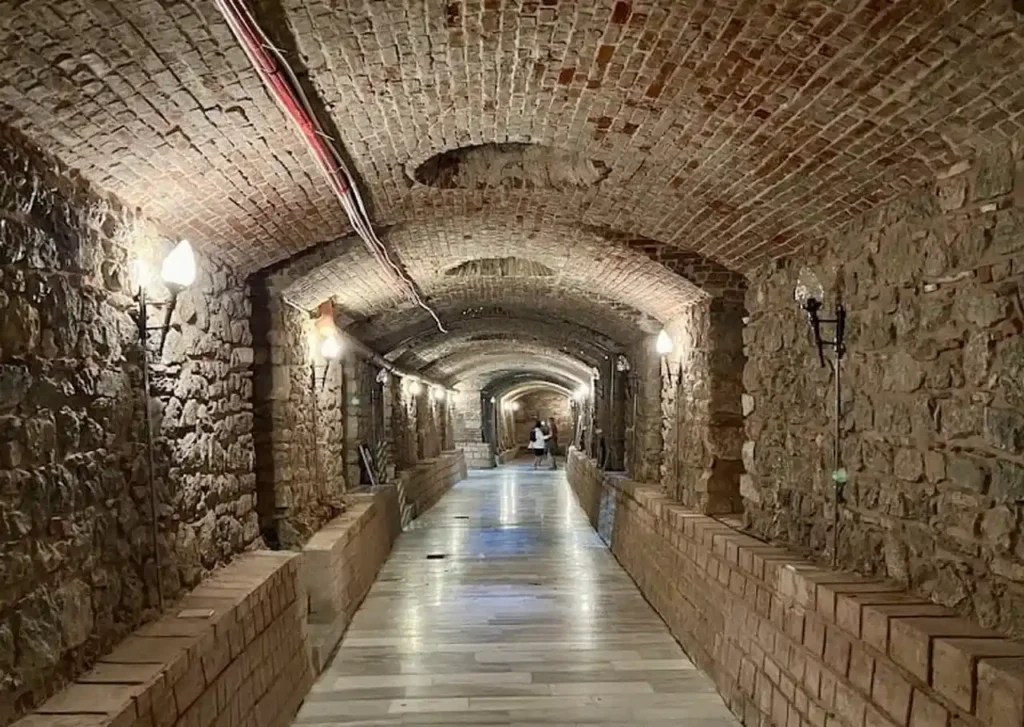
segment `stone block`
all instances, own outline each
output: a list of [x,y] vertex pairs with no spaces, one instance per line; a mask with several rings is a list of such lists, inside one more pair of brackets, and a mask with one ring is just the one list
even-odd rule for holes
[[[944,607],[929,603],[905,594],[880,594],[871,598],[871,602],[863,604],[860,608],[860,632],[864,641],[882,653],[888,653],[890,640],[890,620],[894,618],[921,617],[953,617],[953,612]],[[853,622],[852,617],[847,622],[849,632],[852,628]]]
[[885,661],[879,660],[876,664],[871,691],[872,700],[877,705],[898,725],[906,725],[909,718],[912,690],[910,683],[894,668],[888,665]]
[[1024,645],[1000,638],[993,634],[993,638],[938,638],[934,639],[931,683],[936,692],[967,712],[974,712],[978,660],[982,658],[1009,657],[1024,658]]
[[909,727],[948,727],[950,716],[948,711],[936,701],[916,688],[913,692]]
[[946,617],[918,617],[892,618],[889,623],[890,637],[888,655],[898,664],[906,669],[923,683],[930,683],[932,660],[932,639],[944,637],[985,638],[992,636],[991,632],[962,619]]
[[1024,725],[1024,658],[1016,657],[1003,657],[1001,658],[981,658],[977,666],[977,693],[976,714],[985,725]]

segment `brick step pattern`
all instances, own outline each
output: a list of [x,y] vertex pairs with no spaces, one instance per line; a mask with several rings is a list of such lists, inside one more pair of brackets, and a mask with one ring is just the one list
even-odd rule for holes
[[615,555],[697,665],[711,676],[732,710],[745,725],[787,727],[1017,727],[1024,725],[1024,645],[959,617],[954,612],[909,593],[899,584],[819,567],[793,553],[738,532],[734,525],[690,511],[665,496],[658,486],[637,484],[622,476],[603,473],[592,460],[572,450],[567,466],[570,485],[596,528],[600,526]]
[[298,555],[290,553],[259,551],[242,555],[198,587],[168,615],[137,630],[85,674],[42,705],[37,711],[16,722],[14,727],[282,727],[288,726],[313,682],[305,631],[305,599],[299,586]]

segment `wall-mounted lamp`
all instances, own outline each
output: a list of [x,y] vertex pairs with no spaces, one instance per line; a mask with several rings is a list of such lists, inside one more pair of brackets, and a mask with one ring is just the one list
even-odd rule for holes
[[[824,319],[820,315],[823,305],[824,292],[821,283],[811,271],[805,269],[800,272],[795,290],[794,297],[808,316],[821,367],[825,365],[825,347],[831,347],[835,353],[834,378],[835,411],[834,432],[834,468],[832,476],[834,492],[833,548],[832,559],[833,567],[838,565],[839,532],[840,526],[840,507],[844,501],[844,490],[848,480],[848,473],[842,465],[841,432],[842,397],[842,361],[846,352],[845,339],[846,311],[842,303],[836,300],[833,317]],[[821,331],[822,325],[833,325],[833,338],[829,340],[823,339]]]
[[496,397],[492,397],[494,396],[490,397],[490,401],[492,404],[496,403]]
[[422,386],[417,380],[412,380],[409,385],[409,393],[413,396],[418,396],[422,391]]
[[[835,350],[837,359],[842,359],[845,353],[845,341],[846,311],[841,302],[835,302],[833,318],[819,317],[823,307],[824,292],[821,284],[813,273],[805,270],[800,273],[794,296],[807,315],[811,327],[821,366],[825,365],[824,347],[830,346]],[[821,329],[822,325],[834,325],[834,336],[832,340],[823,339]]]
[[382,369],[377,372],[376,379],[377,383],[385,384],[389,381],[390,375],[388,369]]
[[431,387],[431,395],[434,400],[438,402],[444,401],[447,395],[447,391],[442,387],[438,386]]
[[674,348],[674,342],[666,330],[662,329],[659,333],[656,340],[655,345],[656,350],[659,355],[665,356],[672,352]]
[[[134,273],[138,287],[135,300],[138,306],[135,317],[143,358],[143,383],[146,407],[147,471],[150,500],[151,536],[156,577],[158,604],[160,611],[164,609],[164,594],[162,576],[162,565],[159,547],[159,532],[157,498],[154,467],[154,439],[151,412],[150,362],[148,350],[149,334],[153,329],[162,331],[160,346],[161,353],[179,293],[194,283],[197,273],[197,267],[194,253],[188,240],[181,240],[164,259],[161,268],[161,277],[170,294],[170,299],[163,301],[150,301],[147,290],[152,277],[149,268],[139,260],[134,263]],[[150,306],[167,308],[163,326],[153,327],[148,325]]]
[[339,359],[342,353],[342,346],[340,338],[336,333],[328,333],[323,339],[321,343],[320,350],[322,356],[329,361]]
[[592,392],[592,388],[590,384],[582,384],[574,393],[574,397],[578,400],[583,401],[590,397]]

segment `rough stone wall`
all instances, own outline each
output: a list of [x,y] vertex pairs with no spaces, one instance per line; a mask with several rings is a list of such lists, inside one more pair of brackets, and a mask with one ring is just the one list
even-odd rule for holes
[[344,371],[345,457],[345,469],[346,481],[351,488],[365,483],[361,482],[362,465],[359,447],[363,443],[373,451],[375,444],[371,413],[373,390],[375,383],[376,370],[368,361],[349,356],[345,358],[343,366]]
[[660,470],[661,481],[667,493],[687,505],[708,513],[738,512],[741,508],[739,490],[742,461],[743,430],[741,405],[743,361],[742,306],[722,299],[713,299],[690,306],[680,317],[665,327],[674,342],[673,352],[662,358],[662,435],[664,455]]
[[928,187],[865,216],[804,259],[776,266],[753,281],[748,301],[752,316],[746,333],[748,408],[746,457],[750,474],[743,487],[752,530],[816,553],[831,553],[833,412],[832,368],[819,368],[806,319],[794,302],[794,290],[802,265],[819,276],[829,306],[839,292],[849,312],[848,353],[843,368],[842,460],[852,476],[841,512],[839,562],[864,572],[885,574],[946,605],[1015,634],[1024,634],[1024,544],[1020,508],[1024,492],[1024,229],[1024,182],[1019,153],[1003,148],[992,151],[973,166],[961,165]]
[[398,470],[406,469],[419,462],[418,449],[419,408],[416,400],[425,395],[422,391],[414,396],[410,390],[411,380],[396,376],[391,378],[394,382],[394,396],[392,402],[392,418],[394,430],[395,456],[395,463]]
[[660,357],[656,354],[654,337],[647,337],[632,348],[629,357],[631,367],[624,414],[630,419],[626,437],[626,470],[633,479],[642,482],[659,482],[662,463],[663,447],[661,416],[661,383]]
[[515,443],[523,447],[529,442],[533,426],[537,420],[554,420],[558,429],[558,440],[561,445],[566,445],[571,438],[572,416],[568,399],[565,395],[550,391],[536,391],[519,398],[520,408],[515,417],[516,431]]
[[503,404],[499,402],[500,409],[497,416],[500,440],[499,445],[499,450],[504,450],[516,446],[525,446],[526,442],[517,441],[515,413],[511,411]]
[[261,528],[272,547],[296,548],[344,508],[340,497],[345,489],[345,447],[342,399],[344,378],[342,362],[325,360],[313,344],[312,322],[307,314],[288,305],[270,289],[257,280],[252,283],[255,311],[252,322],[255,355],[256,470]]
[[[132,314],[132,257],[157,259],[169,244],[143,221],[127,212],[118,201],[100,196],[16,134],[0,127],[0,624],[0,725],[52,693],[65,679],[75,676],[155,611],[156,593],[147,487],[142,355]],[[161,354],[155,338],[153,377],[156,476],[164,588],[169,599],[197,583],[205,572],[257,541],[252,472],[251,350],[246,322],[250,307],[242,281],[209,259],[200,259],[197,283],[179,298]],[[154,311],[150,323],[163,324],[164,310]]]
[[419,459],[436,459],[442,451],[443,421],[445,414],[446,406],[443,402],[436,400],[428,388],[424,386],[424,393],[417,397],[418,414],[417,419],[417,430]]
[[473,387],[465,389],[460,387],[451,397],[451,413],[453,437],[457,445],[465,443],[479,443],[483,441],[483,427],[480,389]]

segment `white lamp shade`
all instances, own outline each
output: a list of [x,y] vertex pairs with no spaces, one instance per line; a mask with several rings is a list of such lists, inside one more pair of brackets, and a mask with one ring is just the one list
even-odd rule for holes
[[412,381],[409,386],[409,391],[413,396],[420,395],[422,388],[420,383],[416,381]]
[[195,255],[190,244],[187,240],[181,240],[164,260],[161,269],[161,277],[166,284],[187,288],[194,283],[197,272]]
[[446,392],[444,388],[438,387],[433,387],[431,391],[432,396],[434,400],[439,401],[445,400]]
[[671,353],[674,347],[673,341],[667,332],[663,329],[658,335],[656,342],[656,349],[659,354],[664,355]]
[[329,334],[323,340],[321,344],[321,353],[324,358],[329,359],[338,359],[342,352],[342,347],[341,342],[337,335]]

